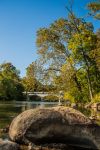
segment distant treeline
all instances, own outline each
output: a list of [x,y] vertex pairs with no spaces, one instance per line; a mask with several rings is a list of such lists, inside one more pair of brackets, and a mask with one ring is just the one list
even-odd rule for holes
[[44,85],[36,79],[34,68],[35,68],[34,63],[30,64],[28,68],[27,66],[26,72],[26,76],[22,78],[18,75],[20,75],[20,71],[17,69],[16,68],[11,62],[6,62],[8,63],[2,63],[0,66],[0,100],[22,100],[26,99],[26,96],[24,95],[23,94],[24,91],[28,92],[41,91],[48,91],[53,90],[53,87],[50,85]]

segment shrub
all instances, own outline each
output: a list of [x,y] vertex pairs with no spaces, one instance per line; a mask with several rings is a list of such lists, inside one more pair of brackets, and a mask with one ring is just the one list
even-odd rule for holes
[[64,94],[64,98],[63,96],[64,100],[67,100],[71,102],[71,103],[75,103],[75,99],[74,98],[70,93],[66,92]]
[[100,93],[99,93],[95,95],[93,99],[93,102],[100,102]]
[[48,101],[58,101],[59,99],[57,96],[53,95],[47,95],[49,96],[45,96],[43,99],[43,100]]

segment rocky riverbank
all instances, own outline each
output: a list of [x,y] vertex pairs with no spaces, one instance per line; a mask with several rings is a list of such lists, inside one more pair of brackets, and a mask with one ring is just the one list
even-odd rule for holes
[[5,142],[1,140],[0,145],[0,150],[20,150],[18,149],[27,150],[73,150],[77,149],[78,150],[78,147],[88,148],[95,149],[100,149],[100,127],[93,123],[89,118],[85,116],[80,112],[74,109],[69,107],[59,106],[60,107],[46,108],[40,108],[32,109],[25,111],[17,116],[12,122],[9,129],[9,137],[12,142],[8,141],[5,141]]

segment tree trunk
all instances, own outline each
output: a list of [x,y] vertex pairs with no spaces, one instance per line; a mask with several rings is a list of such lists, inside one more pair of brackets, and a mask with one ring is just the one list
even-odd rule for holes
[[83,49],[82,48],[83,57],[85,62],[87,75],[87,78],[89,91],[90,100],[92,101],[93,97],[92,86],[90,76],[89,66],[88,61],[86,57],[86,55]]
[[77,78],[76,74],[74,74],[74,80],[77,86],[78,90],[82,93],[81,85],[80,84]]
[[93,97],[92,87],[90,78],[89,69],[87,69],[87,79],[88,81],[89,93],[91,101],[92,101]]

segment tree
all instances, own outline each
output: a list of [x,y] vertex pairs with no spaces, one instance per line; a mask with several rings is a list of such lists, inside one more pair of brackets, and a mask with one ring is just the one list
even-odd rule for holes
[[52,76],[54,73],[55,72],[59,72],[60,68],[61,70],[62,63],[63,65],[66,60],[66,56],[67,58],[68,52],[66,46],[66,38],[67,34],[66,31],[66,27],[65,27],[68,22],[66,19],[60,19],[56,21],[55,20],[54,24],[51,24],[49,28],[43,28],[37,31],[37,45],[39,49],[38,48],[38,53],[40,57],[40,61],[43,67],[44,67],[45,73],[49,72],[48,71],[53,73]]
[[99,20],[100,20],[100,0],[97,0],[93,2],[90,2],[87,6],[90,11],[90,13],[89,14],[93,16],[95,18]]
[[93,90],[91,78],[91,74],[90,71],[95,64],[95,62],[90,56],[91,51],[96,47],[96,43],[95,45],[97,38],[96,40],[96,36],[91,29],[90,27],[90,30],[88,26],[88,28],[82,24],[78,27],[76,34],[75,32],[74,36],[73,34],[70,40],[69,38],[68,48],[69,47],[73,53],[74,60],[76,63],[77,66],[78,64],[80,68],[81,66],[85,69],[87,78],[88,85],[90,98],[92,101],[93,97]]
[[22,80],[22,83],[24,87],[26,92],[29,92],[40,91],[42,87],[42,84],[38,81],[37,76],[37,67],[35,62],[32,62],[26,69],[26,78],[25,76]]
[[34,91],[35,90],[36,80],[35,76],[35,72],[34,68],[35,70],[34,66],[34,62],[31,62],[33,63],[29,65],[26,69],[26,77],[23,78],[22,82],[24,87],[26,91],[31,92],[29,91]]
[[[92,51],[96,48],[97,38],[97,37],[93,31],[93,25],[90,23],[84,21],[86,20],[79,18],[77,18],[73,13],[73,12],[68,9],[69,13],[69,15],[68,19],[59,19],[53,23],[51,24],[49,28],[43,28],[37,31],[37,39],[38,53],[44,69],[44,72],[50,74],[49,82],[55,80],[51,80],[51,76],[53,79],[57,79],[54,81],[58,82],[58,86],[57,87],[62,84],[63,85],[59,87],[64,89],[66,87],[63,81],[65,80],[64,76],[64,72],[67,80],[66,84],[70,90],[71,92],[71,86],[74,85],[73,92],[70,93],[74,95],[75,96],[77,92],[81,97],[86,98],[86,96],[88,100],[93,98],[93,94],[96,92],[95,87],[97,90],[97,88],[99,84],[98,80],[100,76],[99,75],[99,71],[97,67],[96,66],[96,62],[94,58],[93,59]],[[82,74],[83,72],[84,76]]]
[[17,70],[15,66],[11,65],[13,64],[9,62],[8,63],[4,63],[0,65],[0,99],[9,100],[21,100],[23,96],[22,94],[23,90],[23,86],[22,86],[20,77],[19,76],[19,70]]
[[93,55],[96,62],[96,64],[100,72],[100,28],[96,33],[97,39],[96,48],[92,51],[92,55]]

